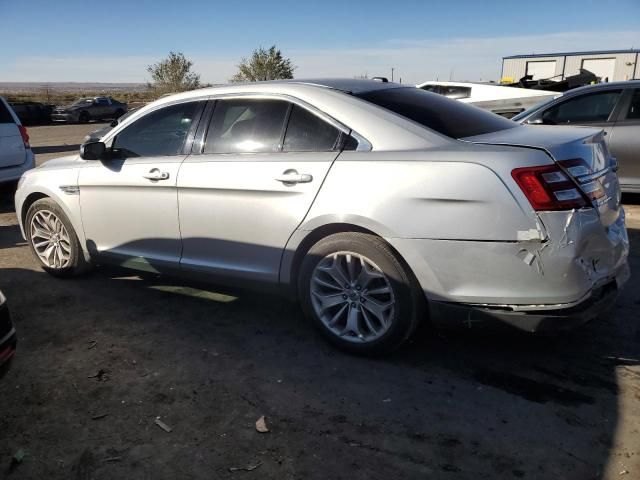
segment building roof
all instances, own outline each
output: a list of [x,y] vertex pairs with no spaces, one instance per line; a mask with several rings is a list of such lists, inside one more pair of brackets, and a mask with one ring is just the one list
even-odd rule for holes
[[567,52],[552,53],[536,54],[525,54],[515,55],[503,57],[503,60],[508,59],[526,58],[549,57],[575,56],[586,55],[620,54],[627,53],[640,53],[640,49],[627,49],[625,50],[611,50],[589,51]]

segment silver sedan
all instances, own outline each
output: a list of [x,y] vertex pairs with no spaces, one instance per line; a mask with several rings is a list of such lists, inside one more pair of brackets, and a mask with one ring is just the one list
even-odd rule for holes
[[79,275],[95,263],[113,263],[140,271],[169,274],[230,285],[272,287],[297,298],[318,329],[336,346],[354,353],[382,353],[397,347],[409,337],[421,320],[469,326],[497,324],[528,331],[563,328],[591,319],[614,302],[616,293],[628,277],[628,244],[617,176],[600,129],[521,126],[490,113],[419,89],[374,81],[338,80],[269,82],[208,88],[165,97],[135,112],[98,141],[83,145],[79,154],[53,160],[23,176],[16,194],[16,209],[23,233],[44,270],[61,277]]

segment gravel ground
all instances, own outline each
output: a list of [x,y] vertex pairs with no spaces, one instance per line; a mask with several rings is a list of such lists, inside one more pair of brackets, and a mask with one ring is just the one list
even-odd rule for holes
[[[18,332],[18,352],[11,370],[0,383],[0,475],[12,479],[94,479],[337,478],[361,479],[418,478],[441,479],[640,479],[640,331],[638,323],[640,253],[632,249],[633,276],[612,313],[566,336],[541,337],[471,332],[436,333],[424,328],[408,346],[388,358],[375,360],[350,357],[327,346],[312,329],[296,305],[279,298],[251,292],[199,289],[171,279],[141,278],[102,268],[81,279],[56,280],[41,271],[19,234],[9,192],[4,191],[0,206],[0,287],[7,295]],[[81,136],[98,125],[30,127],[33,146],[49,148],[38,153],[38,160],[75,150]],[[640,199],[628,197],[629,230],[634,247],[640,240]],[[254,423],[264,414],[269,433],[257,433]],[[21,449],[25,456],[21,463],[11,466],[11,457]],[[154,422],[158,417],[172,430],[167,432]]]

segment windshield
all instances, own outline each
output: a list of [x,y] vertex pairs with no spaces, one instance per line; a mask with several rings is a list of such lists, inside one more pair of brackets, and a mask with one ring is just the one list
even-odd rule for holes
[[458,139],[503,130],[517,126],[513,121],[497,115],[449,98],[414,87],[393,88],[371,91],[355,95],[357,97],[382,107],[431,129],[448,137]]
[[93,103],[93,99],[91,98],[84,98],[77,100],[71,105],[79,105],[89,103]]
[[562,96],[563,95],[559,95],[555,97],[542,103],[537,104],[523,111],[511,118],[512,121],[519,123],[535,112],[549,105]]

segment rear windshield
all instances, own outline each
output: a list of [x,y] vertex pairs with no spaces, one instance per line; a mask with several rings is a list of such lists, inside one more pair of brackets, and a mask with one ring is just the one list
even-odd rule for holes
[[8,110],[4,102],[0,98],[0,123],[14,123],[14,120],[12,116]]
[[451,99],[413,87],[394,88],[365,92],[355,96],[389,110],[442,134],[448,137],[456,139],[489,133],[515,127],[517,124],[505,118],[458,101]]

